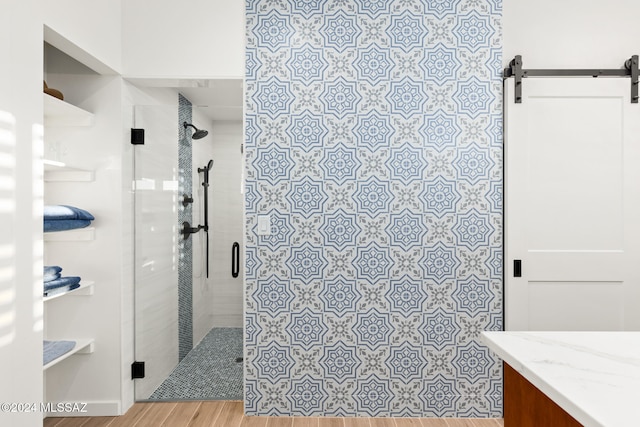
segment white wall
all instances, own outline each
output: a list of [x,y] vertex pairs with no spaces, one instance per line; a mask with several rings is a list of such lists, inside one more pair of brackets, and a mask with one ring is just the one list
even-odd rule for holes
[[[35,163],[41,156],[42,92],[42,0],[15,0],[3,3],[0,19],[0,57],[4,66],[0,67],[0,156],[2,160],[0,170],[0,376],[0,402],[41,402],[43,389],[42,366],[42,262],[41,187],[35,174],[42,173]],[[0,415],[0,426],[33,427],[42,425],[42,413],[10,413],[2,411]]]
[[[241,122],[223,122],[217,121],[212,124],[210,135],[213,152],[214,165],[210,175],[210,237],[211,241],[210,258],[210,275],[213,279],[213,322],[215,327],[242,327],[243,309],[242,303],[243,287],[243,269],[242,262],[244,250],[243,206],[244,196],[240,192],[243,166],[241,148],[243,141],[243,127]],[[231,277],[231,251],[233,242],[238,242],[240,246],[241,265],[240,274],[236,279]]]
[[201,232],[193,235],[194,282],[193,286],[194,322],[194,346],[214,327],[242,327],[242,312],[243,269],[241,265],[239,278],[231,278],[231,250],[233,242],[241,243],[240,253],[242,257],[243,231],[243,197],[240,192],[241,184],[242,158],[240,149],[243,139],[242,122],[208,122],[197,106],[193,108],[194,124],[209,131],[209,136],[193,142],[194,223],[204,224],[203,211],[204,194],[202,184],[204,174],[196,172],[198,168],[203,168],[212,158],[214,162],[209,179],[209,278],[207,279],[204,258],[206,235]]
[[71,242],[45,242],[45,265],[62,265],[64,275],[78,276],[95,282],[94,295],[60,298],[46,304],[45,334],[49,339],[90,338],[95,339],[95,350],[92,354],[74,356],[46,371],[45,397],[48,402],[89,402],[90,415],[115,415],[128,407],[122,403],[121,373],[124,360],[130,364],[131,360],[124,359],[121,326],[123,322],[122,299],[123,291],[133,280],[123,272],[125,248],[131,245],[122,229],[130,220],[130,207],[122,201],[122,173],[127,166],[122,153],[122,77],[110,76],[48,73],[48,84],[63,91],[68,101],[95,114],[95,122],[92,126],[79,128],[45,126],[45,153],[49,156],[51,144],[55,144],[60,159],[69,165],[94,171],[94,182],[65,182],[45,184],[45,204],[70,204],[87,210],[94,215],[95,239],[91,241]]
[[[45,129],[46,146],[45,156],[50,156],[51,143],[64,154],[66,163],[95,171],[95,182],[60,185],[46,184],[46,198],[49,203],[74,203],[91,211],[96,217],[96,240],[87,244],[45,243],[47,264],[63,264],[66,274],[78,274],[86,280],[95,280],[95,293],[89,297],[61,298],[46,304],[45,334],[53,338],[92,337],[95,341],[95,352],[86,356],[75,356],[48,370],[45,375],[45,400],[50,401],[89,401],[89,415],[113,415],[125,412],[134,402],[133,383],[130,377],[130,365],[134,359],[133,342],[133,295],[131,165],[131,148],[126,143],[129,132],[123,121],[123,80],[117,75],[121,65],[121,3],[107,0],[88,3],[75,0],[57,0],[44,4],[44,40],[75,58],[92,69],[108,76],[97,76],[65,57],[51,58],[51,51],[47,48],[45,78],[50,86],[62,90],[67,101],[96,113],[95,125],[85,129]],[[42,46],[43,32],[40,23],[39,39]]]
[[523,55],[524,68],[621,68],[625,60],[635,54],[640,54],[640,27],[638,23],[640,4],[637,0],[612,0],[605,2],[594,0],[538,0],[534,1],[504,0],[503,16],[504,44],[503,62],[505,66],[517,54]]
[[[214,285],[217,279],[210,266],[209,278],[206,277],[206,267],[205,260],[207,235],[202,231],[192,235],[193,261],[193,342],[195,347],[213,327],[214,305]],[[213,157],[213,147],[212,124],[195,105],[192,110],[193,124],[200,129],[205,129],[209,131],[209,135],[199,140],[192,140],[192,185],[194,201],[193,206],[193,223],[196,225],[200,224],[204,225],[204,188],[202,184],[204,177],[204,173],[198,173],[198,168],[203,168]],[[209,233],[210,254],[212,253],[215,242],[211,229]],[[209,206],[212,206],[213,187],[209,187]],[[209,225],[212,226],[213,215],[209,211]],[[213,173],[211,170],[210,181]]]
[[236,0],[187,0],[178,2],[167,0],[127,0],[122,2],[123,29],[122,40],[124,75],[130,77],[199,78],[241,78],[244,74],[244,1]]
[[122,71],[122,16],[121,1],[103,0],[84,1],[80,0],[49,0],[43,2],[44,10],[44,23],[58,33],[67,40],[71,40],[83,50],[118,72]]

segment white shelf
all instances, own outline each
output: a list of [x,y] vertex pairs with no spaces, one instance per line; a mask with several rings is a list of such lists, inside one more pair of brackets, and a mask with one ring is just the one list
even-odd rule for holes
[[91,126],[94,122],[94,114],[47,94],[43,94],[44,98],[44,117],[46,126]]
[[67,296],[82,296],[93,295],[94,289],[94,283],[96,282],[90,281],[82,281],[79,287],[67,292],[55,294],[51,296],[43,297],[43,303],[60,297]]
[[43,237],[44,241],[52,242],[55,241],[90,241],[95,239],[95,227],[88,227],[86,228],[76,229],[70,230],[51,232],[44,232]]
[[94,181],[95,176],[93,171],[68,166],[64,163],[45,159],[43,160],[44,168],[44,182],[89,182]]
[[94,339],[80,339],[78,340],[73,340],[77,342],[76,343],[75,347],[71,350],[63,355],[53,360],[47,364],[43,366],[43,370],[46,370],[62,361],[71,356],[75,354],[88,354],[94,352]]

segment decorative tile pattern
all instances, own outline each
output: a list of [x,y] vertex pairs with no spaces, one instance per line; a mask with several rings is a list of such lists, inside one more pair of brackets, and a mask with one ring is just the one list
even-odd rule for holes
[[323,73],[328,66],[327,62],[324,58],[320,49],[314,48],[307,44],[301,48],[296,48],[292,50],[290,58],[287,62],[287,66],[290,72],[292,80],[299,80],[308,82],[312,82],[321,80],[323,76]]
[[310,376],[306,375],[302,380],[293,380],[291,387],[291,394],[287,396],[291,404],[293,415],[298,415],[311,416],[321,414],[327,395],[321,381]]
[[357,408],[359,413],[367,413],[374,417],[378,416],[387,411],[393,395],[389,388],[390,379],[381,379],[374,375],[365,380],[358,380],[354,396],[357,403]]
[[359,118],[358,123],[355,130],[357,139],[361,145],[365,146],[374,151],[379,147],[387,145],[392,131],[389,125],[388,117],[383,117],[375,111],[372,111],[366,116]]
[[293,293],[289,288],[285,280],[280,279],[275,275],[264,281],[258,281],[257,288],[253,295],[253,299],[257,306],[259,313],[267,313],[273,317],[283,312],[289,311],[291,302],[294,297]]
[[321,147],[324,138],[328,131],[320,116],[313,115],[306,111],[301,115],[292,117],[292,124],[288,130],[290,135],[292,135],[292,146],[300,146],[303,150],[307,151],[315,147]]
[[[241,400],[243,396],[243,380],[242,363],[237,362],[237,358],[242,357],[243,353],[243,330],[239,328],[213,328],[180,362],[165,381],[157,388],[149,398],[151,400],[166,400],[170,401],[181,400]],[[252,391],[248,390],[246,395],[252,397]]]
[[[178,286],[178,353],[180,362],[193,348],[193,259],[193,239],[184,240],[180,236],[179,245]],[[183,126],[183,122],[192,123],[192,104],[188,99],[179,94],[178,122],[179,138],[178,150],[179,182],[179,194],[192,194],[192,141],[191,134]],[[192,203],[185,206],[179,205],[178,218],[178,229],[181,229],[184,222],[193,224],[192,215]]]
[[[480,331],[502,329],[502,124],[500,91],[501,53],[501,0],[250,0],[246,1],[247,40],[246,67],[246,258],[245,409],[250,415],[363,416],[501,416],[501,365],[479,341]],[[257,235],[257,214],[271,214],[271,235]]]
[[[338,10],[335,14],[325,16],[323,25],[321,29],[324,40],[324,47],[328,48],[332,48],[342,53],[347,47],[355,48],[357,37],[360,31],[356,23],[356,19],[352,14],[346,13],[342,10]],[[293,9],[298,6],[293,4]]]
[[361,95],[357,92],[356,83],[353,81],[348,81],[340,77],[334,82],[325,84],[323,92],[319,95],[324,107],[324,113],[334,115],[339,119],[343,118],[347,114],[355,114],[357,110],[357,105],[362,99]]
[[427,166],[427,162],[423,158],[421,150],[412,146],[408,143],[397,149],[392,149],[390,153],[391,155],[386,164],[390,171],[391,179],[401,181],[405,184],[422,179],[424,171]]
[[366,49],[360,49],[358,53],[358,58],[355,62],[358,80],[365,80],[374,85],[383,80],[389,80],[389,74],[394,64],[388,55],[388,51],[381,48],[374,44]]
[[361,363],[356,354],[355,348],[346,345],[340,341],[336,344],[325,348],[325,354],[320,360],[320,364],[324,371],[326,377],[334,380],[338,383],[342,383],[346,380],[351,379],[355,379],[357,369]]
[[391,311],[400,313],[404,316],[408,316],[414,313],[420,313],[423,309],[423,305],[428,295],[425,293],[419,280],[413,279],[407,274],[398,280],[392,280],[389,289],[385,295],[389,302]]
[[355,285],[355,281],[346,280],[341,274],[334,279],[325,282],[325,286],[319,296],[322,301],[325,312],[334,312],[338,317],[348,312],[354,312],[357,302],[361,296]]
[[273,342],[267,347],[263,347],[258,350],[258,356],[255,358],[254,363],[259,378],[267,378],[273,383],[282,378],[288,378],[291,369],[295,362],[291,357],[289,347],[284,347],[274,342]]
[[406,77],[398,82],[391,82],[391,87],[386,97],[391,107],[391,113],[400,115],[406,119],[414,115],[422,114],[428,95],[424,92],[422,82],[415,81],[408,77]]
[[254,160],[255,174],[257,177],[258,181],[267,181],[273,185],[281,181],[289,178],[290,172],[294,165],[290,157],[288,149],[281,148],[274,144],[272,144],[265,150],[261,150],[258,157]]
[[288,82],[282,82],[275,76],[264,82],[258,82],[258,89],[255,98],[259,103],[259,110],[268,113],[269,117],[274,118],[280,115],[289,113],[291,104],[293,100],[293,95],[290,90]]
[[319,314],[314,314],[306,307],[301,313],[293,313],[291,316],[291,321],[286,328],[287,332],[290,336],[292,342],[298,342],[306,350],[308,350],[314,346],[321,345],[324,337],[327,331],[327,328]]
[[323,211],[323,206],[326,201],[327,197],[326,193],[323,191],[321,182],[312,180],[306,176],[303,180],[292,182],[290,191],[287,195],[287,199],[291,204],[291,211],[299,213],[306,218],[314,214],[321,214]]

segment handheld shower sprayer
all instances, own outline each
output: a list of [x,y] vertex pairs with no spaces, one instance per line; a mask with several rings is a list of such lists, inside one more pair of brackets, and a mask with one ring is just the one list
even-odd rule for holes
[[208,164],[201,168],[197,169],[198,173],[202,172],[204,173],[202,186],[204,187],[204,224],[203,229],[207,235],[206,246],[206,273],[207,279],[209,276],[209,244],[208,233],[209,229],[208,218],[208,198],[209,176],[209,172],[211,171],[213,164],[213,158],[208,163]]
[[198,168],[198,172],[208,172],[210,171],[212,167],[214,162],[212,158],[208,163],[207,165],[206,165],[202,168]]

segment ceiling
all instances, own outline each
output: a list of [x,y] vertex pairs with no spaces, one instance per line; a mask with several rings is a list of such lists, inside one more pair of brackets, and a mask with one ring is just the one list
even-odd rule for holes
[[223,80],[209,80],[206,87],[181,87],[177,90],[192,103],[194,108],[196,108],[213,121],[241,121],[243,118],[243,84],[242,80],[237,79],[227,79]]
[[129,78],[128,80],[137,85],[145,87],[159,87],[172,88],[178,91],[192,103],[194,109],[198,109],[203,114],[212,121],[243,121],[243,79],[161,79]]
[[[203,79],[191,78],[187,79],[171,78],[126,78],[129,82],[142,87],[169,88],[177,90],[193,104],[194,109],[198,109],[206,117],[213,121],[243,121],[243,79]],[[49,43],[44,42],[45,78],[47,73],[95,74],[96,72]]]

